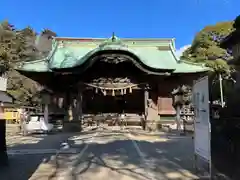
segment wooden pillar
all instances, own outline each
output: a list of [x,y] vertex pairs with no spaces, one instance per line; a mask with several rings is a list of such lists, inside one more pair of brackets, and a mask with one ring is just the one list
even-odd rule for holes
[[148,88],[145,88],[144,91],[144,98],[145,112],[145,122],[147,120],[148,112],[148,106],[149,92]]
[[83,118],[82,105],[82,97],[83,99],[82,94],[82,90],[80,89],[78,93],[78,109],[79,115],[78,116],[79,120],[82,120]]
[[144,116],[144,120],[143,129],[146,130],[147,125],[148,127],[148,121],[147,123],[148,119],[148,107],[149,93],[149,89],[147,85],[144,90],[144,105],[145,109]]

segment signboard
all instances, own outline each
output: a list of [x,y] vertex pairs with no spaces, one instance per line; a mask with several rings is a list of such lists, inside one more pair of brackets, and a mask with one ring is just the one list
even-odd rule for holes
[[193,91],[193,97],[194,113],[195,117],[194,124],[194,147],[195,155],[208,162],[210,166],[209,167],[210,169],[211,165],[211,142],[210,144],[211,138],[211,128],[210,121],[209,96],[209,92],[208,77],[206,76],[194,82]]

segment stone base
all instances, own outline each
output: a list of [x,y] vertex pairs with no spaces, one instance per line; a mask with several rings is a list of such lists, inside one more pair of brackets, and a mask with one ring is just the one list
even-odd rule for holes
[[161,124],[158,122],[150,122],[146,121],[146,130],[149,131],[157,131],[161,129]]
[[63,131],[66,132],[78,132],[82,131],[81,121],[66,121],[68,122],[63,122]]

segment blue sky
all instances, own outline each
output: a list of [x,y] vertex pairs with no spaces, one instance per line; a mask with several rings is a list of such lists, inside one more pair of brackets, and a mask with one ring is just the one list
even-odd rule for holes
[[206,25],[213,24],[219,21],[233,20],[239,14],[240,0],[150,0],[76,0],[62,0],[58,1],[54,0],[43,0],[39,1],[25,0],[1,0],[0,20],[6,19],[19,28],[29,25],[38,31],[44,28],[48,28],[56,32],[58,36],[77,37],[110,37],[113,31],[119,37],[125,37],[142,38],[146,37],[153,38],[176,38],[177,49],[185,45],[190,44],[196,33]]

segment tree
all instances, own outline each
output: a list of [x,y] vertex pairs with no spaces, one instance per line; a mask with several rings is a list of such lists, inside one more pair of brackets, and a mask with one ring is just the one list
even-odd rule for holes
[[221,48],[220,47],[219,45],[222,39],[228,35],[229,33],[233,31],[233,22],[222,22],[212,26],[207,26],[198,33],[197,34],[194,39],[191,46],[184,52],[181,58],[186,59],[190,61],[197,62],[204,62],[207,60],[211,60],[222,59],[228,61],[231,57],[231,55],[229,51]]
[[[30,105],[32,96],[39,90],[39,85],[37,83],[14,70],[14,68],[17,64],[25,61],[29,61],[38,59],[43,58],[43,55],[46,55],[51,49],[45,49],[43,54],[36,45],[37,33],[29,26],[23,29],[17,29],[7,21],[3,21],[0,25],[0,69],[4,71],[7,75],[8,81],[7,91],[15,98],[17,103],[26,105]],[[0,164],[6,164],[7,162],[6,144],[5,133],[6,129],[4,120],[0,120]],[[49,30],[45,30],[40,34],[40,39],[42,35],[47,36],[47,40],[51,36],[56,36],[56,34]],[[46,43],[41,43],[42,47],[44,47]],[[51,43],[51,41],[42,41],[47,42]],[[3,71],[0,72],[3,73]]]
[[238,30],[240,29],[240,15],[236,17],[233,24],[233,27]]
[[[51,48],[51,42],[52,36],[56,36],[57,34],[48,29],[44,29],[39,35],[29,26],[25,28],[21,29],[16,28],[7,21],[3,21],[0,25],[0,65],[2,65],[8,69],[7,73],[8,79],[8,86],[7,91],[16,99],[16,103],[24,104],[29,106],[31,103],[31,97],[38,91],[39,87],[38,83],[26,77],[15,71],[13,67],[20,63],[26,61],[30,61],[44,58],[50,52]],[[41,43],[35,43],[39,41]]]
[[[207,26],[200,31],[195,37],[190,48],[187,49],[183,54],[181,58],[182,59],[197,63],[204,63],[204,64],[212,69],[212,72],[209,74],[211,79],[214,81],[219,78],[219,75],[223,76],[223,79],[227,80],[231,79],[231,75],[233,71],[234,73],[234,68],[228,65],[226,62],[232,58],[232,55],[230,50],[222,49],[220,45],[221,40],[234,30],[233,23],[234,22],[220,22],[215,25],[209,26]],[[213,89],[213,95],[216,95],[218,91],[219,87],[214,86]],[[217,96],[212,98],[219,98],[218,94]],[[228,88],[229,87],[225,86],[224,89]],[[216,86],[219,83],[215,83]]]

